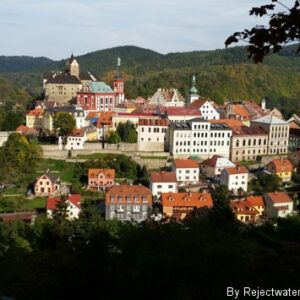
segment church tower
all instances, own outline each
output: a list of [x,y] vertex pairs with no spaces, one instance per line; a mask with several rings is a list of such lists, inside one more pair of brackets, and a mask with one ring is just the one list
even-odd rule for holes
[[78,79],[80,74],[80,69],[78,61],[76,59],[73,54],[72,54],[70,58],[67,62],[66,67],[66,72],[70,74],[71,75],[76,76]]
[[116,95],[116,104],[119,104],[125,101],[124,88],[124,81],[122,77],[121,70],[121,61],[120,57],[118,57],[117,62],[116,74],[113,83],[113,88]]
[[196,87],[196,77],[197,76],[193,75],[192,80],[192,86],[189,92],[189,104],[190,104],[196,100],[200,99],[199,98],[198,91]]

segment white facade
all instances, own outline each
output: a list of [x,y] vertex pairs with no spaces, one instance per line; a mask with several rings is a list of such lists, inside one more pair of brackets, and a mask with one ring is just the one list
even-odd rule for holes
[[285,218],[288,216],[293,214],[293,208],[294,204],[292,200],[291,199],[287,200],[283,200],[279,202],[273,200],[273,199],[272,195],[276,197],[277,199],[277,195],[279,196],[286,193],[282,192],[276,192],[274,193],[268,193],[264,195],[265,205],[266,203],[265,211],[266,215],[271,218],[276,218],[280,217],[281,218]]
[[[68,200],[66,200],[67,208],[67,219],[72,220],[77,219],[81,210],[82,209],[78,207]],[[47,216],[48,218],[52,218],[53,209],[47,209]]]
[[167,147],[168,120],[157,120],[143,119],[139,120],[139,124],[137,129],[138,135],[137,141],[138,147],[138,151],[158,151],[164,152]]
[[246,168],[242,167],[237,167],[235,168],[225,168],[221,171],[220,180],[220,184],[223,185],[227,186],[228,190],[234,192],[232,193],[237,193],[240,189],[244,191],[245,192],[247,192],[248,182],[248,172]]
[[235,167],[236,165],[227,158],[218,156],[217,156],[215,157],[214,157],[209,160],[205,161],[200,165],[201,171],[201,173],[208,177],[209,178],[214,178],[220,176],[221,172],[224,168]]
[[[189,160],[175,160],[172,166],[172,170],[176,173],[176,178],[179,184],[180,185],[184,185],[193,184],[199,182],[199,169],[198,162],[195,161],[196,166],[195,167],[189,166]],[[195,163],[192,160],[191,163]]]
[[150,103],[153,104],[160,105],[166,107],[184,107],[185,105],[185,100],[178,90],[173,88],[169,89],[163,89],[159,88],[149,100]]
[[206,120],[210,120],[215,119],[217,120],[220,119],[220,115],[214,107],[213,105],[213,101],[206,101],[199,109],[200,112],[202,117]]
[[[67,138],[67,142],[64,149],[67,150],[77,150],[82,149],[84,148],[84,144],[86,140],[86,134],[85,132],[83,136],[68,136]],[[60,148],[60,145],[59,146]]]
[[170,193],[168,192],[177,193],[178,191],[178,186],[177,182],[151,182],[150,184],[150,188],[153,196],[155,196],[160,197],[161,193]]
[[192,155],[196,155],[204,159],[217,155],[223,156],[229,158],[230,152],[230,146],[232,131],[226,124],[212,124],[200,118],[199,118],[183,123],[179,123],[171,124],[169,138],[169,150],[173,155],[175,157],[188,157]]

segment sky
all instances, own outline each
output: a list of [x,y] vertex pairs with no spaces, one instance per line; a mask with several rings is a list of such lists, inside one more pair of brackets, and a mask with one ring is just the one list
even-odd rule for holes
[[252,0],[248,1],[236,0],[100,0],[0,0],[0,32],[1,38],[0,55],[17,55],[44,56],[53,59],[60,59],[69,57],[71,52],[77,55],[117,46],[128,45],[134,45],[163,53],[224,48],[224,42],[228,36],[235,32],[251,27],[262,21],[248,14],[251,7],[266,4],[272,0]]

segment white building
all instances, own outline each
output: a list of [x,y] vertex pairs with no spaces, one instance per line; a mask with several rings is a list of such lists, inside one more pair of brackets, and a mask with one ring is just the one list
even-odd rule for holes
[[188,157],[192,155],[196,155],[203,159],[206,159],[215,155],[220,155],[229,158],[230,152],[230,146],[232,131],[226,124],[212,124],[201,118],[197,118],[183,123],[174,123],[170,125],[169,132],[169,151],[175,157]]
[[[66,150],[77,150],[82,149],[84,148],[84,144],[87,139],[85,130],[81,128],[82,129],[74,129],[72,133],[67,138],[66,144],[64,148]],[[60,138],[59,141],[59,149],[62,149],[61,140]]]
[[[81,195],[77,194],[69,194],[68,197],[65,202],[67,206],[67,219],[71,220],[79,218],[79,214],[81,210],[81,206],[80,203],[81,199]],[[60,198],[48,198],[46,204],[47,216],[52,219],[53,210],[55,210],[56,209],[59,202],[62,201]]]
[[165,151],[167,148],[167,142],[168,124],[168,120],[164,119],[140,119],[139,121],[137,130],[138,134],[138,151]]
[[228,190],[233,192],[234,193],[238,193],[239,189],[240,190],[247,192],[248,182],[248,170],[243,166],[239,166],[237,167],[225,168],[221,171],[220,180],[220,184],[223,185],[227,186]]
[[198,108],[203,119],[204,118],[206,120],[211,120],[216,119],[216,120],[220,119],[220,115],[218,111],[216,110],[215,105],[213,101],[199,99],[199,100],[192,101],[194,102],[188,107],[193,108]]
[[194,160],[186,159],[175,159],[172,166],[173,172],[174,170],[176,174],[176,178],[179,184],[186,185],[195,183],[199,182],[199,165],[198,161]]
[[153,196],[160,197],[161,192],[162,193],[170,193],[168,192],[177,193],[178,191],[178,186],[176,178],[176,173],[174,172],[165,172],[161,171],[163,172],[151,172],[150,177],[150,188]]
[[214,178],[220,176],[221,172],[224,168],[232,168],[236,166],[234,163],[227,158],[219,156],[220,155],[215,155],[210,159],[208,159],[200,163],[200,169],[202,174],[209,178]]
[[184,107],[185,105],[185,100],[184,98],[177,89],[173,88],[169,89],[163,89],[159,88],[149,100],[150,103],[153,104],[159,105],[165,107]]
[[288,154],[289,134],[289,123],[275,116],[271,115],[267,115],[260,118],[251,121],[251,126],[262,127],[268,134],[268,155],[283,154]]
[[284,218],[293,213],[293,201],[288,194],[289,193],[283,192],[274,192],[272,193],[267,193],[263,195],[266,204],[265,211],[266,215],[271,218],[277,218],[279,217]]

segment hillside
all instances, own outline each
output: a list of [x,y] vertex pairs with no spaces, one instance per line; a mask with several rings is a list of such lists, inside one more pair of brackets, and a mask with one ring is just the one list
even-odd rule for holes
[[[128,98],[133,98],[139,95],[147,98],[159,87],[176,87],[185,95],[187,95],[192,74],[197,74],[197,87],[201,96],[209,97],[220,103],[229,99],[233,100],[250,99],[259,100],[263,97],[268,97],[268,104],[283,107],[287,114],[296,111],[300,105],[297,101],[300,97],[300,87],[298,83],[300,78],[300,57],[294,53],[295,45],[285,47],[280,54],[267,57],[264,63],[256,65],[250,62],[247,56],[246,48],[238,47],[208,51],[198,51],[178,53],[161,54],[154,51],[133,46],[123,46],[93,52],[77,57],[82,70],[90,71],[103,80],[110,82],[113,78],[117,57],[121,57],[123,74],[126,79],[126,92]],[[24,62],[22,57],[9,59],[6,57],[6,69],[0,66],[0,74],[30,92],[31,96],[41,93],[41,85],[42,71],[46,70],[63,69],[67,60],[55,61],[43,59],[40,65],[35,63],[42,58],[34,60],[26,58]],[[20,59],[20,66],[14,65]]]

